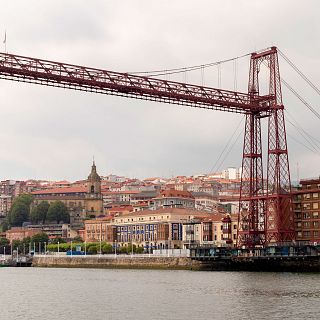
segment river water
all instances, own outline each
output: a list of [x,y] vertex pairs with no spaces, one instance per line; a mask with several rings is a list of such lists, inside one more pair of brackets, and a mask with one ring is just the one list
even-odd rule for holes
[[92,320],[109,319],[113,320],[134,319],[165,319],[169,320],[178,319],[260,319],[320,319],[320,274],[268,273],[179,271],[87,269],[55,269],[33,268],[0,268],[0,277],[1,294],[0,301],[0,319],[47,320]]

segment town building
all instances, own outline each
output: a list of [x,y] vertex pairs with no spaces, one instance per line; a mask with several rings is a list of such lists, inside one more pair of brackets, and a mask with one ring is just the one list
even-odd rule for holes
[[12,205],[13,197],[9,195],[1,194],[0,197],[0,218],[3,218],[7,216]]
[[49,239],[62,238],[66,240],[67,240],[71,239],[79,235],[78,234],[77,231],[72,229],[70,225],[71,224],[62,223],[64,224],[46,224],[32,225],[28,225],[25,229],[30,231],[31,232],[42,233],[42,232],[47,234],[49,238]]
[[[85,241],[99,241],[100,239],[107,239],[111,240],[111,233],[115,235],[112,242],[117,243],[117,246],[127,246],[131,244],[142,247],[146,250],[151,249],[170,249],[183,247],[183,239],[182,235],[183,229],[183,223],[204,215],[210,216],[208,213],[195,210],[180,208],[163,208],[155,210],[145,210],[115,217],[87,220],[85,222]],[[103,236],[100,232],[96,230],[102,230]],[[109,229],[105,226],[109,225]]]
[[194,197],[191,192],[187,191],[183,191],[172,189],[168,189],[170,190],[165,190],[161,191],[159,196],[153,199],[154,203],[154,207],[155,209],[164,208],[181,208],[194,209],[195,207],[195,201]]
[[12,227],[10,230],[6,231],[6,237],[9,241],[11,244],[13,240],[18,240],[20,241],[24,239],[25,238],[34,236],[36,234],[40,233],[41,231],[35,229],[31,229],[24,227]]
[[38,205],[40,202],[45,201],[51,203],[55,201],[62,201],[66,206],[70,215],[70,222],[73,228],[82,228],[84,219],[88,216],[91,217],[97,217],[103,214],[103,202],[101,192],[101,179],[97,173],[95,163],[93,162],[91,170],[87,180],[87,185],[84,187],[72,187],[74,186],[67,187],[61,186],[54,188],[45,189],[32,192],[34,198],[33,205]]
[[313,244],[320,244],[320,218],[319,214],[320,210],[320,178],[313,178],[313,179],[300,180],[300,187],[293,191],[293,208],[295,217],[295,222],[296,240],[302,242]]
[[86,220],[85,223],[85,228],[83,234],[83,240],[87,242],[96,242],[103,241],[111,243],[115,243],[116,239],[117,239],[116,234],[116,227],[110,223],[113,217],[103,217],[105,218],[100,218],[92,220]]
[[217,213],[212,215],[198,218],[184,223],[183,226],[183,248],[190,248],[195,245],[218,247],[235,247],[236,245],[238,220],[237,215],[233,215]]

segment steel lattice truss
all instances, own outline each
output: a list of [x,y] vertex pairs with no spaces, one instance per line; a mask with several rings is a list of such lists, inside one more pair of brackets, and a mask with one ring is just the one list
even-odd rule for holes
[[247,93],[236,92],[183,83],[133,75],[126,73],[113,72],[105,70],[86,67],[14,55],[10,54],[0,53],[0,78],[51,86],[127,97],[168,103],[215,110],[219,110],[237,113],[246,113],[254,111],[258,111],[267,115],[271,98],[269,96],[257,97],[252,101]]
[[[264,246],[272,243],[281,243],[294,240],[294,228],[291,204],[290,174],[289,169],[285,126],[277,51],[276,46],[264,51],[252,54],[250,67],[248,93],[244,93],[218,89],[122,73],[56,62],[4,53],[0,53],[0,78],[10,80],[64,88],[140,99],[228,112],[246,114],[246,119],[243,154],[237,246],[250,247]],[[261,120],[264,116],[268,118],[268,152],[267,179],[263,179],[262,151],[261,142]],[[264,96],[259,96],[259,72],[261,63],[267,64],[270,71],[269,94]]]

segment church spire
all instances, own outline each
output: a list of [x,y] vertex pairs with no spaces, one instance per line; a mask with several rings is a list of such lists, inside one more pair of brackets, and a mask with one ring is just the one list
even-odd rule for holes
[[88,177],[88,180],[93,182],[96,181],[101,181],[101,179],[99,175],[97,174],[96,167],[94,159],[93,158],[92,168],[91,166],[91,171]]

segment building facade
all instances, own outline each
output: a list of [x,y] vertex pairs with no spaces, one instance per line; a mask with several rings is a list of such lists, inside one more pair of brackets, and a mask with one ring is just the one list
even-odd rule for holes
[[320,244],[320,218],[319,214],[320,210],[320,178],[316,179],[300,180],[300,187],[293,192],[293,207],[295,218],[296,240],[312,244]]
[[101,192],[101,180],[96,171],[95,163],[93,162],[92,168],[87,180],[87,184],[85,187],[81,186],[77,187],[63,187],[45,189],[32,192],[34,198],[33,205],[38,205],[40,202],[45,201],[51,203],[55,201],[62,201],[66,206],[70,215],[70,222],[73,228],[83,228],[83,222],[87,216],[93,217],[97,217],[103,214],[103,204]]
[[[183,223],[204,215],[208,215],[208,213],[194,210],[179,208],[164,208],[156,210],[145,210],[137,212],[133,212],[128,214],[110,218],[109,220],[103,219],[85,220],[85,241],[99,241],[100,239],[107,239],[107,233],[112,231],[114,237],[113,242],[109,236],[108,241],[117,243],[118,246],[127,246],[131,244],[142,247],[146,250],[150,249],[170,249],[183,247]],[[101,231],[96,231],[102,229],[103,235],[101,235]]]

